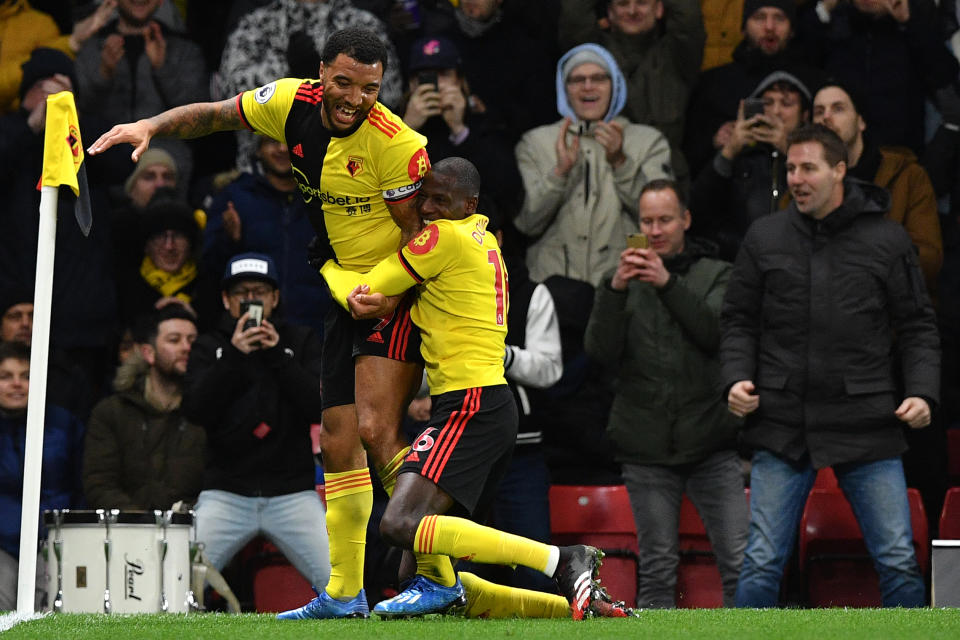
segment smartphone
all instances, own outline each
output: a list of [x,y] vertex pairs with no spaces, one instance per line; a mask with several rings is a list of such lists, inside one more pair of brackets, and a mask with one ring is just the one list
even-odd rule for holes
[[648,239],[646,235],[642,233],[632,233],[627,235],[627,246],[630,248],[648,249],[649,245]]
[[438,89],[438,77],[436,71],[420,71],[417,76],[419,86],[420,85],[429,84],[433,86]]
[[764,113],[764,100],[761,98],[745,98],[743,106],[743,114],[744,120],[748,120],[753,117]]
[[256,300],[246,300],[240,303],[240,315],[249,312],[249,316],[243,326],[243,331],[253,327],[257,327],[261,325],[263,317],[263,302]]

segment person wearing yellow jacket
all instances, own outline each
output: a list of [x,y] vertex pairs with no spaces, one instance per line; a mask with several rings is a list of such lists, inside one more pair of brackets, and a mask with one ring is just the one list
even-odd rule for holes
[[32,8],[27,0],[0,0],[0,97],[0,113],[9,113],[19,106],[19,94],[22,77],[21,65],[28,60],[33,50],[40,47],[54,48],[74,57],[82,44],[105,24],[116,6],[116,0],[104,0],[90,16],[76,23],[72,34],[61,34],[54,20],[47,14]]

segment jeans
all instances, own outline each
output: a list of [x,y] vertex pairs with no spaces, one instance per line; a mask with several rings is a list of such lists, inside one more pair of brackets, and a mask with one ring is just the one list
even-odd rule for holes
[[685,491],[701,516],[716,557],[723,585],[723,606],[732,606],[747,537],[749,518],[743,484],[741,463],[735,451],[718,451],[698,464],[680,467],[628,464],[622,464],[622,474],[627,488],[638,533],[639,565],[637,605],[644,608],[671,608],[675,607],[677,574],[679,561],[678,526],[682,496]]
[[318,589],[323,589],[329,580],[330,566],[324,507],[317,493],[311,490],[271,497],[250,497],[220,490],[205,490],[200,493],[196,507],[197,540],[204,544],[204,551],[213,566],[220,571],[255,535],[261,534],[268,538],[307,580]]
[[[912,527],[902,464],[898,457],[875,461],[835,465],[833,469],[864,535],[864,541],[878,573],[883,606],[921,607],[925,605],[925,591],[912,544]],[[807,497],[815,481],[816,471],[808,463],[798,468],[769,452],[761,450],[754,454],[751,475],[751,516],[748,543],[736,593],[736,607],[777,607],[782,574],[793,549]]]

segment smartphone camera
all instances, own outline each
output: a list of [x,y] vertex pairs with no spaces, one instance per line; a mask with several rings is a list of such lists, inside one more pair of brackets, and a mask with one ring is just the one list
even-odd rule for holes
[[263,317],[263,302],[256,300],[247,300],[240,303],[240,315],[249,312],[249,318],[244,322],[243,329],[244,331],[250,328],[257,327],[261,325]]
[[757,115],[761,115],[765,112],[763,99],[759,98],[747,98],[744,100],[743,113],[744,120],[748,120]]
[[648,237],[642,233],[632,233],[627,235],[627,246],[630,248],[648,249],[649,245]]
[[438,89],[438,77],[436,71],[422,71],[417,74],[418,84],[420,85],[424,85],[426,84],[433,85],[435,89]]

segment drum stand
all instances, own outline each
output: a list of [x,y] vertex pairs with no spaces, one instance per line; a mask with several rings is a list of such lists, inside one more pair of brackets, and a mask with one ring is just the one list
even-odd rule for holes
[[54,554],[57,561],[57,593],[52,606],[53,611],[57,613],[62,612],[63,606],[63,584],[62,561],[62,549],[63,543],[61,535],[61,526],[63,517],[60,509],[54,509],[53,513],[55,534],[55,538],[53,546]]
[[102,525],[104,525],[105,531],[104,550],[106,563],[105,578],[104,605],[104,613],[111,614],[110,575],[110,566],[112,543],[110,536],[110,525],[116,523],[119,515],[119,509],[98,509],[96,512]]

